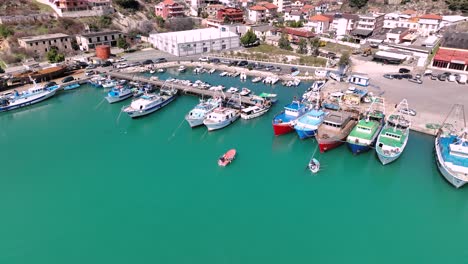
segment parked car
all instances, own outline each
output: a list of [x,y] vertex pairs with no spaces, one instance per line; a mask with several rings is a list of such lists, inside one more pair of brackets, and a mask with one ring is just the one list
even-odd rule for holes
[[439,74],[437,78],[438,78],[439,81],[446,81],[447,79],[447,75],[445,74]]
[[426,70],[423,75],[425,76],[429,76],[433,75],[433,74],[432,70]]
[[95,71],[93,70],[88,70],[86,71],[85,72],[85,76],[90,76],[95,74]]
[[237,64],[238,67],[245,67],[250,63],[248,61],[242,60],[244,61],[239,61]]
[[137,67],[142,65],[142,63],[138,62],[134,62],[128,65],[131,67]]
[[105,61],[102,65],[101,63],[101,67],[108,67],[113,65],[113,63],[109,61]]
[[438,75],[434,73],[432,73],[430,77],[432,81],[433,80],[437,80],[438,79]]
[[213,63],[220,63],[220,59],[216,58],[210,58],[210,62]]
[[282,68],[281,70],[281,67],[278,66],[276,67],[271,71],[277,72],[281,72]]
[[416,116],[417,112],[415,110],[411,109],[405,110],[407,109],[400,109],[399,112],[402,113],[407,114],[412,116]]
[[298,69],[297,67],[291,67],[291,72],[295,72],[299,70]]
[[141,63],[144,65],[154,64],[152,63],[154,62],[150,59],[146,59],[148,60],[145,60]]
[[121,63],[116,66],[118,68],[116,69],[121,69],[129,67],[130,66],[126,63]]
[[68,76],[64,78],[64,80],[63,78],[61,82],[63,83],[67,83],[75,80],[73,76]]
[[456,75],[449,75],[448,77],[448,81],[451,82],[455,82],[457,77]]
[[401,74],[400,76],[405,79],[411,79],[414,77],[410,74]]
[[163,63],[167,62],[167,59],[165,58],[158,58],[154,60],[154,63]]
[[231,65],[231,61],[227,59],[223,59],[219,61],[221,62],[220,63],[228,65]]
[[124,62],[127,60],[124,58],[118,58],[114,61],[117,62]]
[[275,67],[271,65],[267,65],[265,68],[266,71],[272,71],[274,68]]
[[91,64],[85,67],[87,68],[84,68],[88,70],[92,69],[96,69],[97,68],[96,65],[92,64]]
[[208,62],[211,60],[207,57],[201,57],[200,56],[199,61],[204,62]]
[[49,82],[44,85],[44,89],[45,88],[51,87],[57,85],[57,83],[53,81],[51,82]]
[[422,78],[421,74],[416,74],[414,77],[414,78],[421,79]]
[[81,61],[76,62],[77,66],[78,64],[80,68],[83,69],[87,67],[88,67],[88,63]]
[[229,65],[232,66],[237,66],[238,65],[238,61],[232,60],[234,61],[230,61]]
[[411,71],[409,69],[405,68],[400,68],[399,71],[399,73],[408,73]]
[[393,74],[384,74],[383,77],[389,79],[394,79],[394,78]]
[[399,80],[403,79],[402,75],[400,74],[392,74],[393,79],[398,79]]
[[265,65],[257,63],[254,64],[254,69],[259,70],[266,68],[265,67]]
[[420,84],[424,83],[423,82],[420,78],[410,78],[412,79],[408,79],[408,81]]

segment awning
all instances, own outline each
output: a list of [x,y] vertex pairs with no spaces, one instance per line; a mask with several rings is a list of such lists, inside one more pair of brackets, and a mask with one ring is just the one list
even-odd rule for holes
[[352,31],[351,34],[355,36],[357,35],[367,37],[371,35],[373,31],[373,30],[360,29],[356,29]]

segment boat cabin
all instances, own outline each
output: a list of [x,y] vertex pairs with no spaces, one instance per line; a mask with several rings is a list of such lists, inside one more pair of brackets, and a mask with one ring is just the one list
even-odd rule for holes
[[234,117],[236,111],[232,109],[226,108],[218,108],[216,109],[208,115],[207,119],[211,119],[211,120],[220,122],[223,121],[227,120]]
[[341,128],[345,126],[351,119],[351,118],[350,114],[343,112],[337,112],[335,113],[331,113],[324,118],[323,123],[325,125],[331,127],[337,128]]
[[293,116],[297,117],[301,115],[306,109],[305,105],[301,104],[298,102],[292,102],[292,103],[287,105],[284,107],[285,111],[285,115]]
[[348,80],[349,82],[350,83],[362,86],[369,86],[370,82],[370,78],[365,76],[359,75],[351,75]]
[[241,110],[243,114],[248,115],[249,115],[259,112],[261,109],[257,106],[251,106],[246,108],[245,108]]
[[399,141],[401,140],[401,134],[397,133],[393,133],[388,131],[386,133],[381,136],[394,140]]
[[464,158],[468,158],[468,142],[461,140],[455,143],[451,144],[450,145],[450,154],[456,156]]

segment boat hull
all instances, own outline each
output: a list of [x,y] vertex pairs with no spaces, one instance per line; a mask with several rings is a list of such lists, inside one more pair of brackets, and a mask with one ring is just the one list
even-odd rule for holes
[[185,118],[186,120],[189,124],[191,128],[197,127],[203,125],[203,120],[204,122],[205,117],[196,119],[188,118],[187,117]]
[[275,137],[276,136],[282,135],[290,133],[294,131],[294,129],[290,123],[289,122],[287,123],[283,123],[273,124],[273,129]]
[[386,165],[393,162],[399,158],[402,152],[400,152],[394,156],[388,156],[383,154],[378,151],[377,150],[377,155],[380,161],[383,165]]
[[331,140],[333,139],[323,140],[317,139],[317,141],[319,145],[319,149],[321,153],[325,152],[338,147],[342,145],[343,144],[343,140]]
[[143,110],[134,111],[128,112],[127,113],[130,117],[134,119],[142,117],[152,113],[160,109],[168,104],[173,101],[176,97],[176,95],[170,97],[164,101],[150,108]]
[[348,142],[347,145],[351,152],[355,155],[369,151],[371,147],[370,145],[362,145]]
[[0,107],[0,112],[10,111],[13,110],[24,107],[34,104],[38,103],[47,99],[55,95],[57,89],[54,90],[49,92],[43,95],[26,102],[18,104],[15,104],[4,107]]
[[444,162],[438,145],[438,138],[436,138],[435,143],[435,159],[438,169],[447,182],[448,182],[452,185],[457,188],[464,186],[467,182],[456,177],[444,166]]
[[214,123],[210,123],[204,122],[204,125],[207,127],[208,131],[212,131],[221,129],[228,126],[234,122],[239,118],[239,114],[237,115],[236,115],[232,118],[224,121],[222,122]]
[[107,96],[105,97],[108,102],[112,104],[113,103],[119,102],[127,99],[133,96],[133,93],[129,93],[124,95],[118,96]]
[[309,138],[314,137],[317,131],[316,129],[305,129],[295,128],[296,132],[300,139],[305,139]]
[[267,112],[268,112],[269,109],[263,109],[263,110],[251,115],[241,114],[241,118],[245,120],[247,120],[255,118],[263,115]]

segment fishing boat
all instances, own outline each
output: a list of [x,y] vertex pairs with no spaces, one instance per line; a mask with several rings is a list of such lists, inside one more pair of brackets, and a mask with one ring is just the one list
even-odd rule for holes
[[242,72],[240,75],[240,79],[241,81],[245,81],[247,78],[247,77],[246,73]]
[[275,136],[281,135],[289,133],[293,131],[293,124],[295,120],[301,116],[307,111],[307,107],[303,104],[296,100],[293,100],[292,103],[285,106],[283,111],[274,117],[272,123]]
[[251,92],[252,91],[247,88],[242,88],[241,92],[239,94],[242,96],[246,96],[251,93]]
[[332,111],[327,115],[325,116],[322,122],[317,131],[316,135],[316,139],[319,145],[320,152],[324,152],[335,148],[341,145],[345,142],[347,137],[357,122],[356,123],[357,118],[356,118],[355,114],[343,111]]
[[106,80],[106,81],[102,83],[102,87],[105,88],[111,88],[115,86],[116,86],[117,82],[113,81],[115,80],[108,80],[110,79]]
[[326,115],[326,113],[317,107],[309,111],[302,116],[298,118],[296,122],[295,123],[294,128],[300,139],[304,139],[309,138],[315,136],[316,133],[318,128],[321,124],[323,120]]
[[317,159],[313,158],[309,161],[308,167],[309,169],[312,173],[318,173],[320,169],[320,163]]
[[208,114],[207,118],[203,121],[203,124],[207,127],[209,132],[210,131],[217,130],[225,127],[231,124],[239,118],[240,114],[238,110],[232,108],[222,107],[218,107]]
[[127,113],[131,118],[136,118],[144,116],[154,112],[160,109],[165,106],[171,102],[176,98],[177,90],[161,90],[159,94],[147,94],[143,95],[136,99],[134,99],[130,105],[123,108],[123,112]]
[[403,99],[392,114],[388,118],[386,123],[380,133],[377,140],[376,147],[376,152],[381,163],[385,165],[394,161],[400,157],[406,147],[409,136],[411,123],[409,114],[402,112],[401,109],[408,109],[408,104],[406,99]]
[[383,98],[375,98],[374,102],[371,105],[365,114],[365,118],[358,121],[357,125],[353,129],[347,138],[347,144],[352,153],[356,155],[357,154],[365,152],[369,150],[370,148],[375,146],[375,143],[379,134],[382,129],[385,122],[385,107]]
[[214,68],[211,69],[207,72],[210,74],[214,74],[212,73],[216,72],[216,69]]
[[234,160],[236,155],[236,150],[234,149],[232,149],[228,151],[222,156],[218,159],[218,165],[224,167],[228,165]]
[[256,96],[255,96],[253,100],[256,101],[256,104],[252,106],[245,108],[244,107],[241,111],[241,118],[245,120],[247,120],[255,118],[260,116],[266,113],[271,107],[271,102],[260,97]]
[[264,79],[261,77],[257,77],[252,79],[252,83],[257,83],[262,81]]
[[76,89],[80,87],[80,84],[79,83],[75,83],[73,84],[67,85],[62,88],[65,90],[71,90]]
[[263,92],[257,96],[261,97],[265,99],[267,99],[272,103],[276,103],[278,99],[277,98],[277,94],[267,93]]
[[236,93],[240,90],[239,89],[235,87],[231,87],[225,92],[232,93]]
[[115,87],[110,90],[112,91],[109,91],[107,96],[105,98],[110,104],[122,101],[131,97],[134,95],[134,92],[126,86],[122,86],[120,87]]
[[205,101],[205,100],[201,99],[199,104],[196,105],[185,117],[185,119],[189,124],[192,128],[198,126],[203,125],[203,122],[207,115],[213,111],[215,109],[221,106],[223,100],[219,99],[212,98]]
[[13,110],[37,103],[45,100],[55,95],[55,94],[59,87],[58,85],[51,86],[46,88],[37,85],[33,79],[34,86],[27,90],[20,93],[15,90],[13,94],[9,96],[0,97],[0,112]]
[[180,67],[176,70],[179,72],[185,72],[186,71],[186,67],[184,65],[180,65],[182,66],[178,66]]
[[457,105],[459,104],[453,106],[451,111],[440,128],[435,139],[436,163],[440,172],[448,182],[458,189],[468,182],[468,130],[466,123],[464,109],[463,105]]

